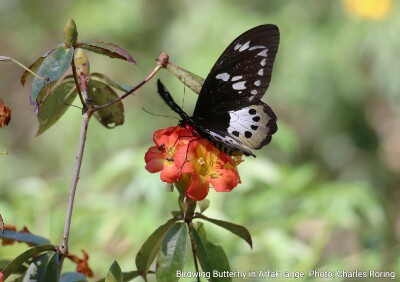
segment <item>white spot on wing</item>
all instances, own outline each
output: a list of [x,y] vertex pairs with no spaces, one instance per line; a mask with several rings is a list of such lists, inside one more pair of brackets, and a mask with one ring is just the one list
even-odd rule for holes
[[267,48],[264,46],[260,45],[256,45],[248,49],[251,51],[251,50],[260,49]]
[[239,43],[235,45],[234,49],[235,51],[241,47],[243,45]]
[[241,79],[242,78],[244,77],[242,76],[236,76],[232,77],[231,81],[236,81]]
[[253,95],[255,95],[259,92],[258,91],[254,89],[254,91],[253,89],[250,93]]
[[230,77],[231,76],[227,73],[221,73],[217,75],[216,78],[224,81],[228,81]]
[[261,85],[261,81],[259,80],[258,80],[254,82],[255,87],[256,86],[260,86]]
[[263,76],[264,74],[264,69],[261,68],[258,72],[259,77],[260,76]]
[[261,63],[261,66],[265,66],[266,64],[266,58],[265,58],[261,61],[260,65]]
[[249,48],[250,44],[250,41],[248,41],[240,47],[239,52],[241,52]]
[[238,90],[242,90],[246,89],[245,82],[246,84],[246,81],[242,81],[240,82],[234,83],[232,86],[233,89]]
[[266,49],[262,51],[257,54],[257,56],[267,57],[268,55],[267,56],[268,49]]

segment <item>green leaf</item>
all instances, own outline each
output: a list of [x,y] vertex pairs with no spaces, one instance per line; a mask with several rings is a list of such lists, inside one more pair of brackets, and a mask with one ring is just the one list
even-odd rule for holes
[[[122,102],[118,101],[112,105],[99,110],[94,113],[97,120],[103,125],[108,128],[113,128],[124,123],[124,110]],[[89,98],[91,98],[94,104],[100,106],[112,101],[113,101],[119,97],[112,88],[102,82],[94,80],[90,80],[88,84],[87,92]]]
[[66,48],[63,46],[58,46],[48,54],[48,55],[43,61],[37,71],[38,76],[46,78],[44,81],[36,77],[33,79],[32,86],[30,96],[31,101],[39,104],[43,101],[38,100],[38,96],[41,91],[43,87],[50,83],[58,80],[68,69],[71,64],[74,52],[74,48]]
[[40,105],[38,113],[39,127],[36,136],[40,135],[48,129],[53,125],[60,119],[70,106],[73,102],[77,95],[77,92],[73,81],[67,81],[58,86],[44,102]]
[[204,79],[194,74],[193,73],[182,68],[169,63],[166,68],[171,73],[180,80],[188,87],[193,91],[198,94],[199,94],[201,89],[204,82]]
[[122,271],[117,261],[114,261],[112,265],[110,267],[105,279],[105,282],[123,282],[123,276]]
[[34,245],[40,245],[49,244],[50,242],[48,239],[40,236],[35,235],[31,233],[25,232],[18,232],[11,230],[4,230],[4,235],[0,237],[4,239],[11,239],[20,242],[22,242]]
[[157,266],[156,277],[158,282],[178,281],[179,279],[177,276],[177,271],[183,269],[186,258],[188,235],[188,228],[186,224],[178,222],[171,227],[165,235],[162,244],[161,248],[158,254],[157,261]]
[[61,271],[61,267],[59,254],[58,249],[57,251],[53,253],[47,266],[45,275],[43,281],[59,281],[59,275]]
[[210,281],[232,281],[231,277],[219,277],[218,275],[214,275],[215,270],[216,271],[221,274],[225,272],[225,271],[229,272],[230,270],[229,262],[225,253],[221,246],[213,244],[207,240],[206,233],[202,224],[199,222],[197,230],[192,223],[190,226],[191,235],[194,242],[197,253],[198,258],[203,271],[211,273]]
[[78,42],[77,47],[85,49],[89,51],[104,55],[106,55],[112,58],[116,58],[130,62],[134,64],[136,64],[135,60],[133,58],[127,51],[116,45],[112,43],[98,42],[88,42],[86,43],[79,43]]
[[[126,282],[130,281],[139,276],[140,276],[139,272],[137,271],[131,271],[129,272],[124,272],[122,273],[123,279],[124,282]],[[104,278],[97,280],[97,282],[104,282],[106,281],[105,278]],[[150,273],[154,273],[151,271],[147,272]],[[63,282],[62,280],[61,282]]]
[[248,230],[244,227],[243,226],[232,223],[225,221],[214,219],[207,217],[202,214],[196,212],[195,217],[196,218],[202,219],[208,221],[228,230],[246,241],[250,246],[252,249],[252,239],[250,234]]
[[134,87],[121,83],[119,83],[115,82],[111,79],[105,75],[100,73],[92,73],[90,76],[91,79],[97,80],[102,82],[108,85],[117,89],[125,92],[129,91]]
[[26,263],[32,258],[44,252],[49,251],[53,251],[57,248],[53,245],[48,244],[50,245],[42,245],[36,246],[28,250],[21,254],[10,262],[2,271],[3,275],[4,275],[4,279],[7,279],[11,274],[16,273],[22,264]]
[[169,220],[163,225],[159,226],[147,239],[140,249],[136,256],[135,260],[137,269],[140,275],[145,279],[150,266],[154,260],[161,246],[162,240],[165,234],[168,230],[178,219],[173,218]]
[[35,258],[33,262],[29,266],[23,278],[23,282],[42,282],[51,281],[58,282],[58,274],[60,265],[59,260],[58,252],[47,252]]
[[81,273],[75,272],[66,272],[61,275],[60,282],[87,282],[86,276]]

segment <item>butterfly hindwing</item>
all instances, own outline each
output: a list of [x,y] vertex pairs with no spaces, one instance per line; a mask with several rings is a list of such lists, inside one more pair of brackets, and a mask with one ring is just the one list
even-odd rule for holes
[[244,33],[234,40],[226,49],[219,58],[211,70],[204,83],[199,96],[193,115],[202,117],[213,114],[245,107],[256,103],[261,99],[268,87],[271,79],[271,74],[279,43],[279,30],[277,26],[269,24],[256,27]]
[[196,123],[201,124],[201,127],[207,129],[207,134],[211,136],[213,140],[219,143],[222,143],[233,151],[240,151],[248,155],[253,155],[251,151],[253,149],[259,149],[268,144],[271,140],[272,135],[276,132],[277,128],[276,121],[276,117],[271,108],[266,104],[260,101],[256,104],[252,105],[240,109],[222,113],[216,116],[212,119],[199,120],[193,119]]

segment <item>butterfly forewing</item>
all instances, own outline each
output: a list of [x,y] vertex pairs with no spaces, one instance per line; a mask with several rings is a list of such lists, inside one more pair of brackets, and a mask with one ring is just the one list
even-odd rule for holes
[[255,104],[261,99],[268,87],[271,79],[272,68],[278,48],[279,42],[279,31],[276,25],[262,25],[247,31],[232,42],[219,58],[211,70],[204,83],[199,96],[193,115],[195,117],[203,117],[241,108]]

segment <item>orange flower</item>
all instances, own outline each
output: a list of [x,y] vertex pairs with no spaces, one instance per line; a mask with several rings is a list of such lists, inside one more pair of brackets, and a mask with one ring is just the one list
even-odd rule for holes
[[198,137],[194,130],[178,127],[171,127],[154,132],[154,141],[157,146],[151,147],[145,155],[146,169],[152,173],[161,171],[160,177],[163,182],[174,183],[181,180],[185,183],[186,189],[186,194],[193,200],[199,201],[205,198],[208,194],[210,183],[217,192],[226,192],[230,191],[240,183],[240,178],[236,168],[236,164],[232,157],[222,152],[215,147],[208,140]]
[[343,4],[347,12],[348,12],[361,18],[364,18],[378,20],[385,18],[388,14],[393,8],[393,0],[343,0]]

